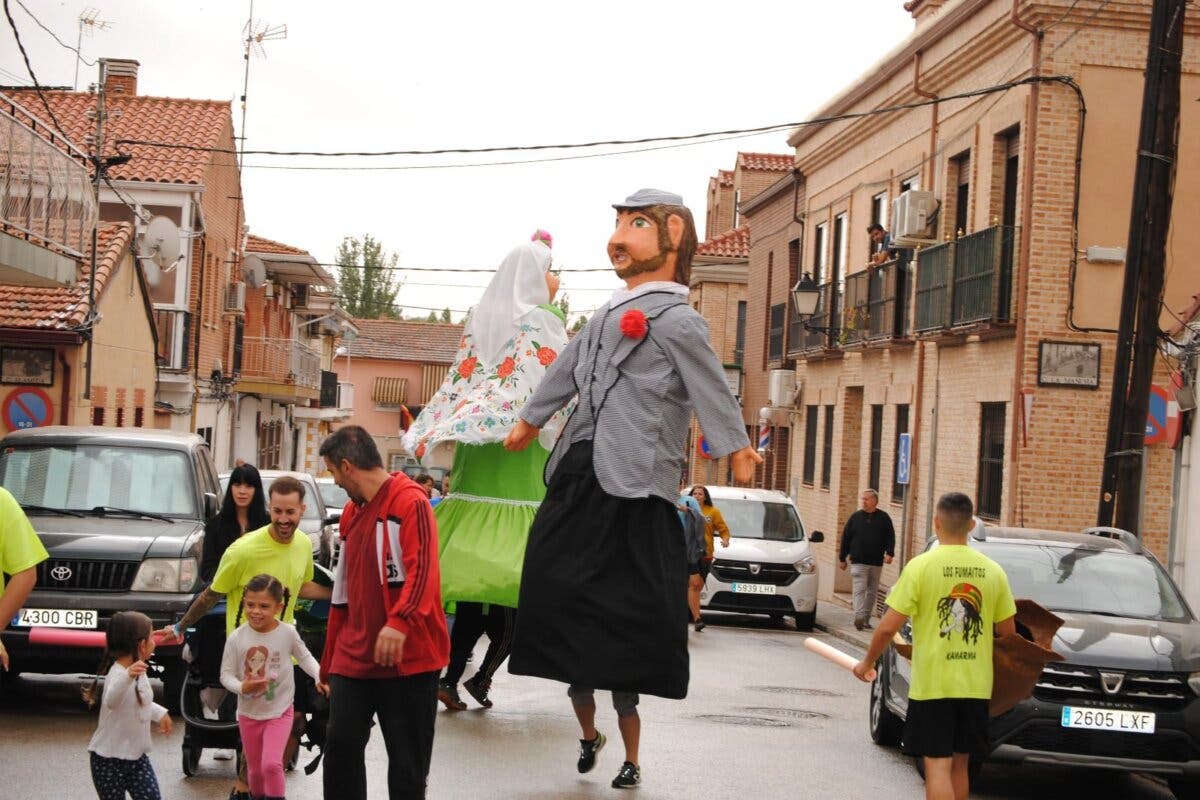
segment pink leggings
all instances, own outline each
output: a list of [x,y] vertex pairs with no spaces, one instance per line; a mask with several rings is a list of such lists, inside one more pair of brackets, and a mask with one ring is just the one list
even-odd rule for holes
[[254,719],[244,716],[238,718],[243,751],[246,759],[248,781],[251,794],[256,797],[285,797],[286,783],[282,759],[287,741],[292,728],[293,710],[289,707],[286,712],[278,718],[265,720]]

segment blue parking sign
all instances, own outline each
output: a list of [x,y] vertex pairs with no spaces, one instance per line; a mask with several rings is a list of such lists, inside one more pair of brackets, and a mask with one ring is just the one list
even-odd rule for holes
[[896,468],[896,484],[908,485],[910,481],[911,447],[911,434],[907,433],[903,433],[899,435]]

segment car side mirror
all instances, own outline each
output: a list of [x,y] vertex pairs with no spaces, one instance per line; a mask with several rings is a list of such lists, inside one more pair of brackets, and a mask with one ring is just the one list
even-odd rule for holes
[[809,538],[810,543],[822,543],[825,539],[823,532],[815,530],[810,533]]
[[327,517],[323,521],[323,525],[331,525],[340,523],[341,511],[338,512],[329,513]]
[[204,492],[204,503],[205,519],[209,520],[215,517],[219,511],[219,500],[216,494],[209,492]]

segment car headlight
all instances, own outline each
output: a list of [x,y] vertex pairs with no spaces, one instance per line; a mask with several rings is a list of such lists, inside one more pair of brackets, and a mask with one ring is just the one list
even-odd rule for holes
[[815,560],[812,555],[807,555],[796,562],[794,566],[798,573],[803,574],[813,574],[817,569]]
[[163,592],[192,592],[195,588],[198,571],[196,558],[189,557],[179,559],[153,558],[144,560],[140,566],[130,587],[130,591]]
[[1195,694],[1200,695],[1200,671],[1196,672],[1193,672],[1189,677],[1188,683]]

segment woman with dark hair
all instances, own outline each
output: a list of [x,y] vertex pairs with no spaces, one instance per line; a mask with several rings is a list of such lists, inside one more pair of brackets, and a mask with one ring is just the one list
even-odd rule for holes
[[228,485],[220,510],[206,525],[200,573],[203,581],[210,582],[226,549],[244,533],[264,527],[270,522],[261,477],[255,466],[248,464],[242,464],[234,468],[230,475]]
[[[730,531],[719,509],[713,504],[711,495],[704,485],[694,485],[689,493],[700,505],[700,509],[706,520],[705,541],[705,552],[700,564],[699,579],[699,587],[693,582],[690,587],[696,594],[697,607],[699,600],[699,592],[707,578],[714,558],[714,533],[720,536],[723,547],[729,547]],[[697,616],[694,622],[695,630],[700,631],[707,625]]]

